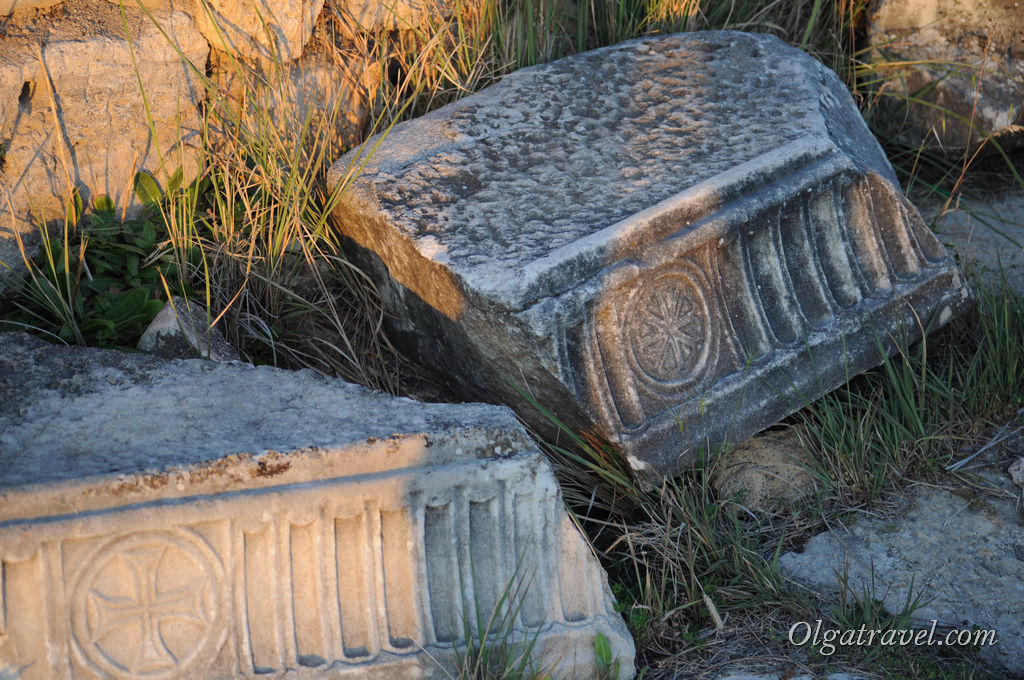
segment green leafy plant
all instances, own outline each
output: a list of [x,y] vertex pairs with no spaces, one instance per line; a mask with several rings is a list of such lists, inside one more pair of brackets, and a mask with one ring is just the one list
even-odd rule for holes
[[40,227],[41,246],[36,256],[29,256],[20,238],[22,257],[27,270],[21,289],[21,297],[13,302],[17,310],[0,321],[0,328],[26,328],[54,335],[66,342],[112,347],[132,347],[161,306],[161,275],[173,276],[173,266],[160,251],[158,227],[148,219],[119,221],[108,197],[99,196],[91,213],[85,214],[80,194],[74,192],[68,206],[63,228],[57,235]]
[[[329,220],[336,203],[360,167],[355,165],[341,182],[328,187],[327,170],[352,140],[347,137],[346,96],[329,96],[330,106],[311,106],[296,79],[298,64],[287,64],[280,58],[258,67],[237,59],[206,2],[198,8],[212,20],[223,56],[219,81],[208,76],[203,65],[194,65],[178,50],[197,87],[205,95],[198,147],[198,172],[193,180],[183,185],[181,175],[136,178],[136,191],[165,227],[167,247],[181,274],[175,294],[197,298],[210,312],[212,320],[246,359],[259,363],[311,368],[393,392],[398,389],[397,365],[401,360],[382,333],[379,295],[370,280],[346,260]],[[141,4],[140,9],[163,32],[157,17]],[[372,145],[365,150],[362,163],[374,151]],[[178,49],[170,35],[164,33],[169,45]],[[127,9],[121,8],[127,34]],[[145,99],[145,84],[138,78]]]
[[620,665],[618,660],[614,658],[610,643],[607,637],[604,633],[599,631],[595,636],[594,640],[595,662],[595,680],[617,680],[620,673]]

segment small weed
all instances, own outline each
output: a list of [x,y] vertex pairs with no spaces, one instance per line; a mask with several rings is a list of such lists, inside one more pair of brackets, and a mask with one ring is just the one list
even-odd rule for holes
[[732,499],[719,498],[712,486],[714,462],[698,461],[697,465],[677,478],[664,480],[658,489],[649,493],[640,504],[634,524],[625,526],[616,547],[635,583],[641,584],[640,594],[643,606],[650,609],[652,618],[661,618],[677,610],[684,611],[693,623],[720,629],[723,624],[722,608],[739,610],[766,602],[779,602],[785,589],[775,567],[772,553],[764,553],[760,539],[765,526]]
[[455,666],[457,673],[451,680],[550,680],[545,672],[537,669],[533,655],[540,631],[521,633],[516,626],[530,581],[516,569],[491,609],[487,610],[478,599],[474,599],[472,611],[462,613],[464,647],[455,646]]
[[1001,289],[995,290],[980,281],[974,283],[978,304],[971,317],[960,324],[965,346],[976,348],[960,361],[950,361],[956,367],[955,378],[961,386],[963,408],[970,417],[984,421],[997,419],[1009,409],[1020,406],[1024,397],[1024,297],[1015,294],[1004,284]]
[[614,658],[610,643],[604,633],[599,631],[595,636],[594,642],[595,662],[595,670],[596,668],[595,680],[617,680],[620,672],[619,661]]
[[742,611],[785,601],[787,589],[775,566],[779,545],[766,549],[772,529],[732,499],[720,498],[712,484],[717,458],[698,457],[697,464],[677,478],[663,480],[655,487],[650,480],[635,480],[621,455],[614,448],[592,436],[574,434],[547,412],[568,442],[559,446],[545,445],[561,477],[565,499],[606,559],[620,608],[640,649],[672,654],[701,645],[707,631],[724,627],[725,611]]
[[843,564],[838,573],[839,589],[838,603],[830,611],[833,620],[841,630],[856,630],[862,627],[871,630],[885,630],[906,628],[910,626],[915,611],[925,604],[924,593],[919,591],[915,596],[913,578],[909,586],[905,601],[900,611],[889,615],[884,608],[883,601],[887,593],[878,594],[874,570],[872,570],[870,584],[862,583],[858,589],[851,583],[847,564]]
[[[870,581],[855,586],[851,582],[847,566],[843,564],[838,573],[839,587],[838,600],[830,609],[825,625],[827,629],[815,651],[830,662],[843,663],[884,672],[886,677],[945,678],[992,677],[972,658],[977,649],[921,645],[920,632],[928,629],[928,624],[915,617],[916,612],[929,602],[922,590],[917,592],[912,578],[899,611],[888,612],[883,604],[889,592],[879,593],[873,569]],[[913,635],[918,643],[908,644]]]

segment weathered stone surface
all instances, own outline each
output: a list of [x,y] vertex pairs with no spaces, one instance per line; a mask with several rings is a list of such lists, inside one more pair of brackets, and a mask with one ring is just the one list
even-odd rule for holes
[[4,17],[9,16],[17,12],[22,12],[34,9],[44,9],[63,2],[63,0],[0,0],[0,16]]
[[[324,0],[289,0],[257,3],[244,0],[141,0],[141,5],[151,10],[166,11],[174,10],[188,13],[194,20],[211,47],[252,63],[267,65],[292,61],[301,55],[324,4]],[[125,0],[108,0],[119,6]],[[127,5],[134,8],[137,0],[131,0]]]
[[981,658],[999,665],[1018,677],[1024,670],[1024,536],[1013,501],[978,497],[959,497],[939,488],[923,489],[903,516],[893,520],[863,520],[844,529],[838,529],[813,537],[801,554],[789,553],[780,557],[780,568],[791,577],[827,591],[838,591],[840,574],[845,573],[847,587],[855,594],[871,593],[891,613],[903,612],[912,585],[912,598],[922,594],[921,604],[912,617],[912,626],[929,630],[934,619],[939,631],[971,629],[996,630],[998,644],[980,647]]
[[[296,145],[312,134],[325,139],[335,148],[350,148],[361,140],[369,115],[371,91],[376,74],[376,63],[369,56],[352,52],[342,54],[330,41],[328,31],[318,29],[300,57],[277,69],[269,76],[252,69],[242,68],[230,56],[216,52],[211,56],[212,80],[237,102],[245,101],[249,111],[258,110],[261,115],[268,113],[279,133],[293,140]],[[261,83],[261,87],[255,89],[252,83]]]
[[883,87],[882,103],[890,112],[902,105],[906,96],[922,99],[895,113],[887,122],[896,129],[907,123],[900,133],[912,145],[923,143],[951,154],[961,154],[965,148],[977,146],[987,135],[994,134],[1003,146],[1014,146],[1024,142],[1024,24],[1021,20],[1022,10],[1017,0],[880,0],[870,17],[868,40],[876,50],[875,58],[885,63],[906,62],[907,68],[887,68],[885,72],[891,76]]
[[[537,427],[546,425],[505,379],[521,384],[572,427],[593,427],[624,449],[637,468],[676,469],[687,447],[742,440],[878,361],[878,343],[903,325],[912,336],[919,320],[948,320],[969,298],[958,270],[899,190],[891,168],[837,77],[815,60],[769,36],[713,31],[639,40],[514,73],[489,89],[390,131],[334,212],[336,226],[357,243],[395,318],[394,336],[469,396],[512,404]],[[331,168],[335,182],[356,164],[355,151]]]
[[772,430],[758,434],[724,454],[724,459],[716,470],[713,482],[720,495],[727,498],[739,496],[742,504],[757,511],[769,511],[786,502],[792,502],[813,494],[817,486],[816,479],[809,466],[808,453],[796,433],[790,428],[782,430]]
[[[63,218],[72,188],[78,187],[86,206],[98,195],[106,195],[129,214],[138,207],[131,184],[135,172],[145,168],[161,180],[180,165],[189,177],[197,162],[187,142],[199,127],[198,101],[203,97],[202,88],[179,55],[177,48],[195,64],[205,65],[209,48],[189,16],[181,13],[160,14],[160,20],[175,44],[171,44],[139,9],[126,9],[130,46],[119,8],[105,2],[93,7],[63,6],[39,20],[6,22],[0,42],[0,160],[0,258],[12,268],[22,262],[9,232],[13,228],[29,237],[37,233],[39,221]],[[152,137],[139,84],[142,80],[156,136]],[[0,290],[4,285],[5,268],[0,266]]]
[[173,301],[168,301],[142,334],[137,344],[137,349],[165,358],[205,358],[219,362],[239,361],[239,355],[235,349],[224,337],[218,328],[210,328],[212,320],[205,308],[197,303],[174,296]]
[[431,12],[442,12],[448,9],[451,3],[446,0],[341,0],[334,4],[342,17],[352,24],[355,29],[368,32],[378,30],[407,30],[417,28],[424,23]]
[[287,62],[298,58],[312,31],[325,0],[291,0],[287,2],[262,3],[257,9],[257,4],[235,0],[208,0],[213,17],[197,6],[194,14],[202,32],[215,49],[232,51],[247,59],[264,63]]
[[1004,284],[1024,296],[1024,192],[1014,191],[984,200],[962,198],[944,212],[941,205],[924,205],[922,211],[926,216],[935,215],[934,229],[939,239],[955,253],[964,271],[977,276],[989,287],[997,288]]
[[556,677],[592,678],[594,635],[603,631],[631,676],[633,648],[595,557],[566,515],[550,468],[509,411],[481,405],[429,405],[391,397],[314,374],[198,361],[172,361],[93,349],[53,347],[24,335],[0,335],[0,612],[0,665],[23,669],[21,679],[78,678],[334,678],[446,677],[427,653],[447,665],[464,639],[463,619],[475,602],[487,611],[516,575],[528,582],[516,626],[521,635],[537,635],[538,663],[553,666]]

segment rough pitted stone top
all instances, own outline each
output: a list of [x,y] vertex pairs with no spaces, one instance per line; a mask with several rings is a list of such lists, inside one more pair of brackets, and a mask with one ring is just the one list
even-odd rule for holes
[[[720,185],[800,159],[817,158],[837,151],[888,176],[892,173],[838,78],[816,60],[770,36],[732,32],[705,32],[636,40],[516,72],[484,91],[391,130],[344,198],[384,212],[390,222],[415,243],[420,254],[446,266],[472,290],[506,308],[521,309],[540,298],[567,290],[602,263],[607,252],[635,237],[638,214],[668,199],[712,200]],[[333,177],[341,178],[357,151],[336,163]]]
[[[354,448],[365,462],[347,463],[349,474],[378,472],[415,463],[440,462],[460,445],[464,456],[500,454],[530,446],[522,427],[507,408],[475,404],[425,404],[372,391],[343,381],[324,378],[310,371],[289,371],[243,364],[219,364],[202,360],[167,360],[145,355],[86,348],[55,346],[23,334],[0,334],[0,506],[6,491],[15,487],[122,475],[153,474],[176,470],[206,470],[197,477],[207,478],[210,470],[238,477],[241,487],[251,486],[251,475],[271,476],[303,458],[320,458],[304,472],[311,480],[331,475],[327,452]],[[426,449],[443,440],[434,450],[399,453],[388,443],[397,436],[420,436]],[[286,460],[274,456],[252,461],[267,452],[306,452]],[[366,448],[367,442],[380,444],[379,451]]]

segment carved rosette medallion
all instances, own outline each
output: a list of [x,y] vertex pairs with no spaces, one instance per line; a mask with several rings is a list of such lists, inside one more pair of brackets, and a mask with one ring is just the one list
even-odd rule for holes
[[155,532],[132,535],[115,540],[101,548],[79,578],[72,593],[72,634],[77,647],[89,662],[108,675],[121,678],[151,678],[157,680],[192,677],[197,666],[212,660],[224,638],[224,616],[223,571],[216,556],[197,538],[186,534]]
[[683,269],[673,269],[645,280],[634,297],[624,325],[625,334],[633,363],[645,377],[654,382],[672,385],[691,382],[701,374],[707,362],[711,341],[711,324],[706,298],[697,284]]

